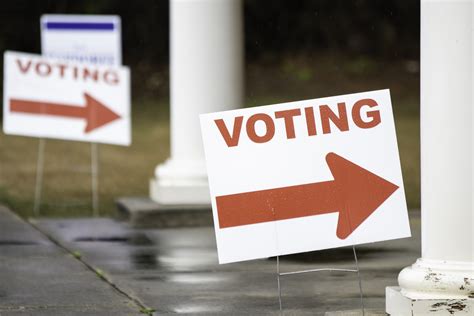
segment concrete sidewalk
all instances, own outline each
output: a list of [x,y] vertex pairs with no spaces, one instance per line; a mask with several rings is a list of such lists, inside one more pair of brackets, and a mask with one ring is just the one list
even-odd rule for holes
[[[42,219],[33,222],[42,232],[73,253],[80,254],[81,260],[93,270],[100,269],[108,282],[125,293],[124,297],[112,291],[106,291],[108,284],[104,282],[100,283],[104,288],[103,293],[118,298],[117,310],[128,304],[126,298],[132,298],[144,306],[149,306],[159,314],[193,314],[246,315],[279,314],[276,274],[276,261],[272,259],[257,260],[234,264],[218,265],[214,234],[212,227],[155,229],[133,229],[128,224],[110,219],[72,219],[68,220]],[[301,274],[281,277],[284,315],[323,315],[329,311],[352,310],[360,307],[357,275],[353,273],[327,272]],[[402,268],[411,264],[420,256],[420,227],[419,212],[411,212],[413,238],[384,242],[357,247],[361,267],[366,308],[382,312],[385,304],[385,287],[397,284],[397,275]],[[352,247],[281,257],[281,272],[330,267],[343,268],[354,268]],[[77,274],[68,275],[69,283],[63,284],[67,291],[78,291],[83,284],[82,275]],[[32,272],[42,266],[25,264],[22,269],[28,273],[28,282],[37,282],[38,275]],[[69,263],[73,259],[62,253],[59,257],[83,272],[84,276],[91,274],[79,262]],[[91,295],[92,305],[107,301]],[[96,284],[97,280],[89,275],[87,283]],[[17,304],[26,304],[20,300],[23,295],[19,291]],[[49,298],[54,302],[60,293],[54,293]],[[54,260],[50,257],[51,267],[55,266]]]
[[0,315],[32,315],[36,316],[49,315],[144,315],[139,312],[143,307],[102,279],[95,273],[65,250],[54,243],[32,226],[19,218],[11,212],[7,208],[0,206]]

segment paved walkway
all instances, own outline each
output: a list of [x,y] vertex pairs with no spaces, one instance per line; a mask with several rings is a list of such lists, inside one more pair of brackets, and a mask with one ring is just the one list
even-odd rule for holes
[[[1,245],[0,256],[2,263],[0,270],[0,279],[9,278],[7,283],[0,282],[0,315],[21,312],[21,306],[31,310],[40,310],[44,306],[59,315],[82,311],[87,308],[94,312],[86,315],[118,315],[131,313],[145,307],[156,310],[155,314],[249,315],[278,314],[278,297],[276,277],[276,263],[274,259],[257,260],[234,264],[218,265],[213,229],[209,227],[153,230],[149,229],[132,229],[127,224],[109,219],[88,219],[60,220],[44,219],[32,222],[44,235],[10,215],[3,209],[0,213],[0,223],[4,226],[5,218],[16,223],[5,231],[0,229],[0,241],[9,238],[13,245]],[[357,274],[319,272],[300,275],[293,275],[281,277],[284,315],[323,315],[329,311],[354,310],[360,307]],[[361,267],[366,307],[371,310],[384,311],[384,291],[386,286],[395,285],[398,272],[419,257],[420,234],[419,229],[419,213],[413,212],[412,216],[413,238],[391,241],[357,247]],[[327,267],[354,268],[352,248],[337,249],[283,257],[281,261],[281,272]],[[66,249],[69,253],[48,241],[45,234]],[[35,245],[21,244],[18,240],[27,240]],[[10,253],[1,250],[5,247],[11,247]],[[4,258],[10,262],[5,269]],[[100,279],[93,270],[99,270]],[[33,261],[35,254],[41,259]]]
[[4,207],[0,206],[0,315],[32,315],[36,316],[49,315],[144,315],[139,312],[141,308],[132,300],[109,284],[105,282],[85,265],[76,259],[69,253],[52,242],[44,235],[20,219]]
[[[259,260],[234,264],[218,265],[213,228],[142,230],[132,229],[126,224],[107,219],[84,219],[80,220],[44,220],[36,223],[40,229],[60,242],[71,251],[80,251],[84,261],[105,271],[108,278],[124,291],[161,313],[243,314],[252,315],[268,314],[273,311],[277,314],[278,307],[275,259]],[[357,278],[355,274],[334,273],[314,273],[304,275],[286,276],[282,280],[283,306],[286,314],[323,315],[325,311],[354,309],[359,307],[359,298]],[[384,310],[384,291],[386,285],[395,285],[398,272],[404,267],[414,262],[419,255],[419,230],[414,228],[415,238],[381,243],[358,247],[365,295],[365,303],[368,308]],[[352,248],[334,250],[310,253],[282,258],[281,271],[292,271],[327,267],[354,268]],[[413,219],[416,228],[420,220]]]

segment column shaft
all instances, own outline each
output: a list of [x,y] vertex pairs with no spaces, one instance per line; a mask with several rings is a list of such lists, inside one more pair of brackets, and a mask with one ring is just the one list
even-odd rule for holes
[[422,255],[424,259],[472,262],[473,241],[472,202],[472,149],[473,145],[472,130],[472,91],[473,87],[472,74],[472,1],[422,1],[421,30],[421,167],[422,227]]
[[170,53],[171,97],[171,158],[156,168],[155,177],[151,182],[150,190],[152,199],[162,204],[210,204],[210,201],[199,122],[199,114],[233,109],[243,106],[243,60],[242,5],[240,0],[171,0],[170,15],[170,33],[171,49]]

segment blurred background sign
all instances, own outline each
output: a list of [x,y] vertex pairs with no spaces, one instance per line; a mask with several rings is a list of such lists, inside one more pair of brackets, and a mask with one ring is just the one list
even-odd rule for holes
[[4,90],[4,131],[8,134],[108,143],[122,145],[130,145],[130,88],[129,69],[125,67],[101,66],[80,63],[66,62],[37,55],[11,52],[6,52],[4,60],[5,65]]
[[97,15],[61,15],[49,14],[41,16],[41,46],[42,54],[48,57],[72,60],[80,62],[87,62],[97,64],[122,65],[121,46],[121,21],[119,16]]

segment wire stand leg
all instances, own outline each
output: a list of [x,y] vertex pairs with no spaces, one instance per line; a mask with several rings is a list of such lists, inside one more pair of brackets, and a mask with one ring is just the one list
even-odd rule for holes
[[99,169],[98,156],[98,145],[95,143],[91,143],[91,182],[92,204],[92,210],[94,218],[99,216],[99,200],[98,185],[99,187],[98,178]]
[[40,138],[39,140],[37,160],[36,173],[35,187],[35,191],[33,211],[34,216],[37,217],[40,215],[40,211],[41,197],[43,181],[44,162],[44,158],[45,144],[46,140],[44,138]]
[[359,266],[358,259],[356,252],[355,246],[353,246],[353,252],[356,265],[357,272],[358,278],[359,287],[360,295],[360,299],[362,314],[362,316],[365,316],[364,296],[363,294],[362,283]]
[[276,257],[277,263],[277,280],[278,290],[279,306],[280,314],[282,311],[282,301],[281,292],[280,275],[280,271],[279,256]]

